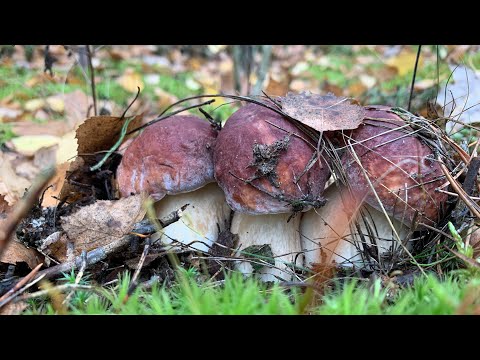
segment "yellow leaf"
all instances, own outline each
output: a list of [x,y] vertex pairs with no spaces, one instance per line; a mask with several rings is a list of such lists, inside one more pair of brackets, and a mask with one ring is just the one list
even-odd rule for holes
[[417,90],[423,90],[427,89],[436,85],[436,80],[430,79],[426,79],[419,81],[415,82],[414,89]]
[[58,144],[58,148],[56,156],[56,163],[59,165],[63,163],[68,161],[72,161],[77,154],[77,141],[75,137],[76,135],[76,131],[72,131],[63,135]]
[[50,135],[27,135],[14,138],[11,141],[15,150],[19,153],[26,156],[32,156],[41,148],[48,147],[59,144],[61,138],[56,136]]
[[[209,86],[204,86],[203,93],[207,95],[212,95],[219,94],[220,92],[217,88]],[[212,105],[216,107],[225,103],[225,99],[221,97],[217,97],[216,99],[215,97],[215,101]]]
[[[416,57],[416,53],[408,52],[401,52],[400,54],[389,59],[386,63],[387,64],[397,69],[399,75],[402,76],[413,70],[415,65]],[[419,62],[419,67],[424,62],[421,56]]]
[[46,99],[47,104],[50,108],[52,110],[58,113],[63,113],[65,109],[65,107],[64,100],[60,98],[57,96],[53,96]]
[[42,99],[34,99],[27,101],[24,106],[25,110],[31,112],[37,111],[38,110],[45,106],[45,101]]
[[141,87],[139,88],[143,91],[144,85],[140,74],[136,73],[133,69],[127,69],[125,72],[117,81],[124,89],[130,92],[135,93],[138,91],[137,87]]

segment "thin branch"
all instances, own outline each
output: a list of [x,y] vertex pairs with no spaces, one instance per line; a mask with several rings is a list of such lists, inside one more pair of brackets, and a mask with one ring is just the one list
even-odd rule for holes
[[40,263],[26,276],[19,281],[16,285],[1,297],[0,298],[0,308],[7,304],[9,302],[17,295],[16,293],[26,284],[32,279],[33,279],[43,265],[43,263]]
[[129,298],[133,293],[138,286],[138,278],[147,256],[152,242],[151,237],[148,237],[145,243],[144,249],[143,251],[136,270],[132,279],[126,295],[125,296],[122,302],[122,304],[126,304]]
[[96,92],[95,77],[93,65],[92,60],[92,54],[91,50],[90,45],[85,45],[87,54],[89,70],[90,74],[90,82],[92,94],[93,102],[94,115],[97,116],[97,105]]
[[413,76],[411,86],[409,99],[408,106],[407,110],[410,111],[411,107],[411,102],[412,100],[414,87],[416,76],[417,71],[418,63],[420,56],[421,49],[422,45],[419,45],[416,58]]

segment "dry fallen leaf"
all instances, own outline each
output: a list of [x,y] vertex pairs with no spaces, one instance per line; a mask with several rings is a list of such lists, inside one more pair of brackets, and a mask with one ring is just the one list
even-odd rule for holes
[[[87,119],[83,124],[79,126],[76,132],[76,136],[78,144],[78,154],[90,154],[99,151],[108,150],[115,144],[119,137],[124,121],[120,117],[106,116],[95,116]],[[130,123],[128,127],[127,132],[134,129],[140,125],[143,117],[142,115],[138,115]]]
[[32,99],[25,102],[24,107],[25,110],[30,112],[34,112],[44,107],[46,103],[45,100],[41,99]]
[[56,164],[62,164],[66,162],[72,161],[77,154],[77,141],[75,137],[77,132],[71,131],[62,136],[58,144],[58,149],[56,153]]
[[12,129],[15,134],[19,136],[36,135],[40,134],[47,135],[57,136],[59,137],[68,131],[69,127],[65,122],[61,121],[48,121],[45,123],[40,124],[29,121],[25,121],[23,122],[18,122],[12,123]]
[[16,137],[10,140],[12,144],[15,151],[25,156],[33,156],[39,149],[44,148],[50,147],[56,145],[61,141],[61,137],[50,135],[45,135],[27,135]]
[[178,98],[171,94],[159,88],[155,88],[154,91],[155,95],[159,98],[157,103],[160,109],[164,109],[170,105],[178,101]]
[[361,82],[355,82],[348,87],[348,93],[349,95],[357,97],[363,94],[367,89],[367,87]]
[[11,264],[15,264],[19,263],[24,262],[32,269],[42,262],[43,262],[43,256],[33,248],[28,248],[20,242],[13,240],[8,245],[0,259],[0,262]]
[[436,80],[430,79],[422,79],[424,80],[416,81],[414,85],[414,90],[419,90],[417,91],[425,90],[432,87],[436,85]]
[[22,111],[21,110],[6,108],[1,107],[0,110],[0,122],[6,122],[13,121],[19,117],[22,113]]
[[42,204],[40,205],[43,207],[50,207],[58,205],[58,200],[53,197],[59,197],[62,189],[63,183],[64,183],[67,171],[71,163],[66,162],[59,165],[58,164],[56,174],[52,180],[47,185],[48,189],[45,191]]
[[10,206],[14,204],[24,194],[25,190],[30,187],[31,183],[26,179],[17,175],[14,170],[11,164],[0,151],[0,195],[3,195],[5,199]]
[[[107,116],[94,116],[85,120],[76,130],[76,137],[78,145],[76,151],[77,157],[71,163],[68,173],[71,174],[76,171],[82,171],[82,167],[85,165],[93,166],[95,162],[95,158],[88,155],[101,151],[108,151],[118,140],[125,120],[119,117]],[[65,181],[60,194],[60,198],[69,197],[71,201],[83,196],[76,191],[74,186]],[[128,125],[127,132],[132,130],[140,126],[144,115],[142,114],[135,117]],[[59,154],[57,157],[57,164],[63,160],[67,160],[65,156]],[[72,151],[68,156],[69,160],[73,154],[73,148],[66,153]],[[83,159],[81,155],[85,155]],[[67,137],[71,135],[64,135]]]
[[133,69],[129,68],[125,72],[122,76],[117,79],[117,82],[126,90],[133,93],[137,93],[138,90],[137,87],[140,87],[140,90],[143,90],[144,86],[142,79],[140,74],[136,73]]
[[343,97],[337,97],[331,94],[325,95],[319,95],[308,92],[302,92],[298,94],[288,93],[286,97],[280,98],[283,111],[293,118],[314,129],[320,131],[327,131],[347,129],[355,129],[360,125],[364,117],[364,110],[362,106],[353,104],[351,99]]
[[143,219],[146,211],[143,206],[143,202],[144,198],[140,195],[136,195],[114,201],[100,200],[91,205],[83,207],[75,213],[69,216],[61,218],[61,224],[68,237],[74,244],[74,252],[76,256],[80,255],[83,250],[89,251],[101,246],[104,246],[117,240],[128,234],[133,228],[134,224]]
[[51,96],[46,99],[46,102],[49,108],[54,111],[58,113],[63,113],[65,109],[65,105],[64,100],[62,95],[54,95],[56,96]]
[[28,306],[26,302],[22,301],[14,302],[13,301],[9,303],[0,308],[0,315],[20,315]]

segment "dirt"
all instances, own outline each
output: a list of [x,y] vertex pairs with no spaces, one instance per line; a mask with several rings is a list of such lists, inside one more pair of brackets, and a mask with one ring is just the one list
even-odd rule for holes
[[280,155],[287,150],[290,143],[290,138],[287,134],[283,139],[275,141],[272,145],[262,144],[254,144],[253,149],[253,162],[248,166],[256,168],[256,172],[254,178],[249,180],[250,181],[264,177],[274,186],[277,188],[281,187],[278,181],[278,175],[276,170]]

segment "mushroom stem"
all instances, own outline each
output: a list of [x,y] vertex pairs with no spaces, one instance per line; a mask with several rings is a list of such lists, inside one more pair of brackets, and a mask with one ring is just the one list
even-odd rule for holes
[[[238,235],[239,252],[236,255],[250,259],[247,261],[240,261],[235,264],[235,269],[245,274],[252,274],[254,270],[250,262],[258,264],[266,264],[256,272],[262,281],[277,281],[280,279],[288,281],[294,277],[293,264],[297,266],[303,266],[299,228],[300,224],[300,214],[287,221],[291,214],[250,215],[238,212],[235,212],[232,222],[231,228],[231,232]],[[267,259],[260,258],[256,259],[248,254],[242,254],[241,251],[253,245],[269,245],[274,259],[274,265],[269,265]]]
[[[308,211],[303,216],[300,227],[302,248],[305,253],[305,265],[310,268],[314,263],[327,264],[335,263],[347,267],[361,267],[365,265],[362,255],[362,242],[369,246],[376,244],[378,254],[382,255],[391,250],[395,251],[400,247],[385,214],[364,203],[360,208],[352,196],[347,196],[347,191],[333,184],[325,191],[324,195],[327,199],[327,204],[321,208]],[[402,241],[408,233],[408,228],[397,220],[389,218]],[[360,233],[355,225],[355,219],[359,226]]]
[[223,192],[216,183],[211,183],[201,188],[191,192],[174,195],[168,195],[154,205],[158,219],[187,204],[189,204],[183,214],[181,220],[164,228],[161,240],[164,244],[174,244],[173,248],[179,249],[183,243],[187,248],[207,252],[212,244],[218,239],[218,226],[220,227],[220,231],[224,230],[226,222],[230,215],[230,209],[225,200],[225,196]]

